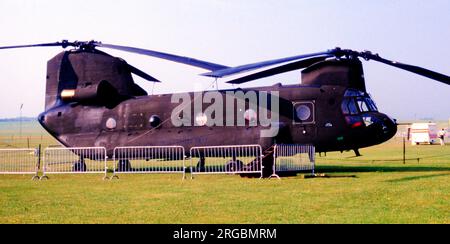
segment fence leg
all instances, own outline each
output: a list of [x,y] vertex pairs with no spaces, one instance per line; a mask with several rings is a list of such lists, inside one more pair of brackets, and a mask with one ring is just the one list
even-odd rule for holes
[[274,178],[276,178],[280,180],[282,179],[276,174],[276,169],[278,153],[278,151],[277,153],[278,148],[276,144],[274,147],[273,157],[272,174],[268,177],[269,179]]
[[277,178],[277,179],[281,180],[281,179],[278,175],[274,173],[274,175],[273,173],[270,177],[269,175],[269,179],[273,178]]
[[47,180],[50,178],[46,175],[42,175],[39,179],[39,180],[43,180],[43,179]]

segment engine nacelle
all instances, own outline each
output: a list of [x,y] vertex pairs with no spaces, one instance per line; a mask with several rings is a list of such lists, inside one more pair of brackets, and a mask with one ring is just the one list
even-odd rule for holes
[[93,83],[89,82],[81,84],[75,89],[63,89],[60,95],[61,99],[65,102],[78,102],[86,104],[94,104],[105,105],[113,103],[118,99],[118,91],[107,81],[103,80],[98,83]]

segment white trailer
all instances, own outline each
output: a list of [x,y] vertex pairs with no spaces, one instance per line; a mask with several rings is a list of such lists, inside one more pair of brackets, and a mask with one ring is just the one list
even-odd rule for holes
[[409,131],[409,136],[412,145],[418,145],[422,143],[428,144],[432,144],[436,142],[438,139],[437,132],[438,132],[436,123],[413,123],[410,128]]

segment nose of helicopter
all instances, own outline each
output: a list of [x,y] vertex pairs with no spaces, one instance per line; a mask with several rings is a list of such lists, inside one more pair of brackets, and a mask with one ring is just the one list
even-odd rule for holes
[[377,139],[381,142],[387,141],[395,135],[397,131],[397,125],[396,120],[391,118],[387,115],[385,114],[379,113],[371,117],[372,122],[369,126],[368,124],[367,127]]
[[38,117],[38,122],[42,125],[44,126],[45,124],[45,118],[46,112],[43,112],[39,114]]

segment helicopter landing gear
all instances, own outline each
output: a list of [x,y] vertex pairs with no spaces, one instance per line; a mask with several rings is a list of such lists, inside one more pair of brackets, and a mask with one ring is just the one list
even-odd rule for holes
[[308,155],[310,162],[314,162],[315,158],[315,152],[310,152],[312,151],[308,152]]
[[231,160],[226,163],[225,168],[226,172],[232,172],[243,171],[244,165],[242,161],[238,160]]
[[122,172],[131,171],[132,168],[131,167],[130,161],[127,159],[122,159],[121,161],[120,159],[117,165],[117,170],[118,172]]
[[80,160],[74,163],[72,167],[72,171],[75,172],[85,172],[87,168],[86,167],[86,163],[85,165],[84,159],[80,159]]
[[205,172],[205,157],[201,155],[199,159],[196,167],[198,172]]

